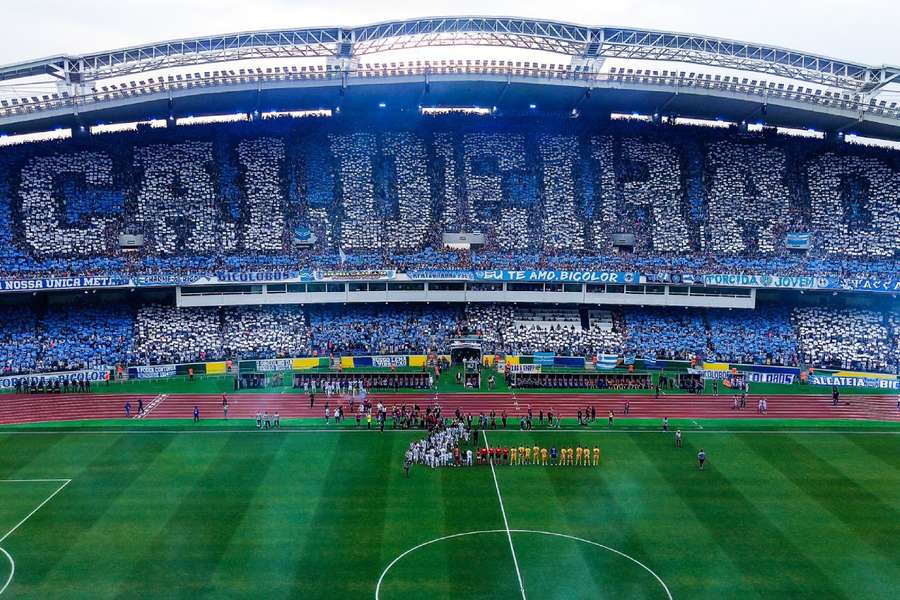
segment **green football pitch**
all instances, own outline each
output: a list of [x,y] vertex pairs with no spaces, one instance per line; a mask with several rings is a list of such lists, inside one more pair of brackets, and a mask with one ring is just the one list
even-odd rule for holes
[[[190,598],[531,599],[897,599],[900,595],[900,436],[896,431],[689,431],[683,449],[675,449],[671,435],[650,431],[490,432],[489,441],[494,445],[600,446],[603,460],[600,467],[485,466],[437,469],[414,467],[408,480],[401,469],[404,449],[420,432],[238,431],[73,430],[4,432],[0,438],[0,599]],[[694,457],[701,446],[710,456],[706,470],[698,471]]]

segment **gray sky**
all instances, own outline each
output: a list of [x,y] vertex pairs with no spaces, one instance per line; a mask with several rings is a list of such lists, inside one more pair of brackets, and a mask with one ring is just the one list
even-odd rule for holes
[[258,29],[330,25],[352,25],[410,17],[456,15],[507,15],[563,20],[582,24],[631,26],[696,33],[788,47],[866,63],[900,65],[900,0],[749,0],[738,2],[727,0],[646,0],[637,3],[596,0],[572,0],[562,3],[527,0],[418,0],[392,4],[370,0],[191,0],[27,0],[23,2],[4,0],[2,8],[3,34],[0,38],[0,65],[61,53],[81,53],[176,38]]

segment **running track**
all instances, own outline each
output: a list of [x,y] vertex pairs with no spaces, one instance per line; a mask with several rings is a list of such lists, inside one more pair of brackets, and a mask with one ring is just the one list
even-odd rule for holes
[[[573,418],[580,407],[596,406],[598,419],[605,419],[611,409],[621,418],[626,399],[630,401],[630,417],[641,418],[788,418],[900,420],[896,396],[845,396],[838,407],[832,407],[830,396],[768,396],[768,415],[756,414],[757,396],[749,396],[747,408],[741,411],[732,410],[732,397],[692,396],[683,395],[662,397],[602,394],[486,394],[458,393],[440,395],[439,400],[446,414],[452,414],[458,407],[464,414],[497,411],[498,415],[505,410],[511,420],[517,420],[531,405],[535,419],[542,408],[546,414],[549,409],[565,418]],[[102,395],[98,394],[8,395],[0,395],[0,424],[69,420],[123,418],[125,401],[131,400],[133,414],[137,409],[138,399],[142,397],[145,406],[150,406],[156,397],[151,395]],[[301,394],[229,394],[229,418],[254,418],[257,411],[279,412],[282,418],[309,417],[324,418],[325,397],[317,395],[315,407],[309,407],[308,398]],[[152,419],[191,419],[195,405],[199,407],[202,418],[222,418],[222,397],[214,394],[175,394],[164,397],[145,418]],[[372,403],[382,401],[389,410],[392,405],[419,403],[423,407],[433,403],[433,394],[369,394]],[[332,409],[340,402],[346,407],[346,399],[336,397],[329,400]]]

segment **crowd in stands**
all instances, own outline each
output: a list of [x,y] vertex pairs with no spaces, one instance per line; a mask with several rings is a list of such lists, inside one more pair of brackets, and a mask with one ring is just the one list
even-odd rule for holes
[[797,337],[790,320],[790,310],[785,307],[760,306],[751,311],[712,309],[706,312],[709,329],[709,342],[705,356],[714,361],[736,362],[750,364],[794,365],[798,363],[797,344]]
[[446,354],[454,337],[480,335],[484,354],[532,354],[543,351],[565,356],[698,360],[795,366],[799,365],[894,372],[898,369],[899,313],[865,309],[781,306],[765,304],[754,310],[625,307],[605,311],[565,307],[477,304],[462,307],[427,305],[260,306],[216,308],[181,308],[153,304],[136,306],[108,303],[53,304],[41,310],[16,305],[0,307],[0,370],[4,374],[49,372],[118,365],[163,364],[215,360],[318,356],[330,357],[399,354]]
[[[853,369],[867,371],[884,371],[896,366],[896,341],[892,343],[883,313],[870,310],[811,307],[794,309],[792,319],[798,341],[798,350],[802,359],[805,363],[841,369]],[[894,313],[889,321],[896,323],[897,317]],[[900,331],[894,329],[894,341]]]
[[[612,123],[587,133],[570,119],[449,117],[410,119],[372,123],[322,118],[208,125],[15,146],[0,150],[0,279],[79,274],[188,274],[276,268],[550,268],[682,273],[733,273],[900,278],[897,250],[900,246],[900,156],[896,152],[773,135],[681,126]],[[483,231],[487,243],[478,251],[445,250],[440,239],[444,231]],[[118,248],[118,234],[144,234],[144,247],[127,253]],[[811,234],[809,251],[789,251],[784,240],[792,232]],[[635,235],[633,251],[617,251],[612,244],[612,233]],[[311,248],[294,245],[297,231],[316,235]]]
[[322,306],[310,308],[310,339],[313,352],[323,356],[336,355],[362,355],[425,353],[449,347],[449,339],[458,329],[459,314],[456,309],[450,308],[403,306],[364,305],[349,307]]
[[702,313],[682,308],[636,308],[628,310],[626,316],[627,330],[624,342],[625,353],[635,356],[675,360],[689,360],[695,356],[704,356],[707,345],[707,335]]

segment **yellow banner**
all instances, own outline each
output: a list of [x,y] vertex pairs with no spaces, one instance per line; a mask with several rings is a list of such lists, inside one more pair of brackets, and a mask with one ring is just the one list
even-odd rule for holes
[[516,365],[520,364],[519,357],[518,355],[507,355],[506,360],[506,364],[511,365]]
[[893,380],[897,378],[895,375],[879,373],[873,373],[850,371],[836,371],[833,376],[843,377],[866,378],[878,379]]
[[426,355],[410,355],[408,358],[408,363],[410,367],[421,367],[425,365],[426,361]]
[[729,371],[729,363],[711,362],[704,362],[703,365],[704,370],[715,371]]
[[309,358],[298,358],[292,359],[292,370],[299,370],[316,368],[319,363],[319,359],[315,357]]
[[354,368],[354,358],[351,356],[342,356],[340,361],[341,369],[350,369]]
[[206,374],[226,374],[226,362],[206,362]]

